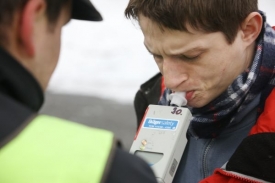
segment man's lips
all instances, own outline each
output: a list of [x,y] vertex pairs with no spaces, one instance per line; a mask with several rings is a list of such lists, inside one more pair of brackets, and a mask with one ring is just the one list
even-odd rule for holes
[[186,92],[186,97],[187,101],[191,100],[193,96],[194,92],[195,91],[190,91]]

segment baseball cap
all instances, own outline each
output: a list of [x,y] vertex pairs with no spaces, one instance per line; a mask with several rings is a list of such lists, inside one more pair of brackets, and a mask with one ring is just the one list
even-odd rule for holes
[[93,5],[90,0],[73,0],[72,3],[72,18],[75,19],[81,20],[94,21],[100,21],[102,20],[102,16],[100,14]]

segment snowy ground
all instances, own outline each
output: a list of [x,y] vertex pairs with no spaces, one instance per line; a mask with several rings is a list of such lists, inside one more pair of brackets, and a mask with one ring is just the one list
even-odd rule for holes
[[[140,84],[155,74],[158,70],[153,60],[143,45],[143,36],[137,24],[125,18],[123,14],[125,8],[129,0],[92,0],[93,3],[101,13],[104,19],[103,22],[94,23],[82,21],[72,21],[63,29],[63,40],[60,61],[52,79],[48,91],[56,93],[64,93],[94,96],[120,101],[124,103],[132,103],[135,94],[138,89]],[[268,20],[271,25],[275,25],[275,0],[259,0],[260,9],[267,12]]]

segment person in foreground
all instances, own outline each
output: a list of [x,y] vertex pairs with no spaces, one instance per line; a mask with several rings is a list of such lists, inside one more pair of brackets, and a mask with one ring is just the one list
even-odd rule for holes
[[[244,180],[241,174],[256,177],[258,182],[264,181],[275,182],[275,152],[274,145],[275,131],[273,127],[275,120],[261,120],[260,114],[270,113],[273,107],[264,107],[267,100],[274,101],[274,94],[270,94],[275,84],[275,31],[266,21],[264,13],[258,10],[258,0],[145,0],[130,0],[125,12],[125,16],[138,21],[144,36],[144,44],[158,66],[164,80],[165,90],[159,102],[160,105],[170,105],[169,95],[173,92],[186,92],[187,106],[191,111],[193,116],[187,134],[188,142],[174,178],[174,183],[196,183],[212,175],[216,168],[224,167],[227,172],[218,169],[213,179],[208,179],[209,182],[218,182],[222,180],[214,179],[218,173],[225,175],[230,171],[235,171],[234,177],[240,176],[237,180]],[[257,128],[259,123],[261,130],[257,132],[252,130]]]
[[104,130],[86,127],[75,123],[49,116],[36,114],[43,103],[44,98],[43,94],[58,61],[62,28],[71,18],[92,21],[98,21],[103,18],[94,7],[89,0],[1,0],[0,13],[0,109],[0,183],[7,183],[96,183],[100,182],[113,183],[127,183],[131,182],[138,183],[143,182],[156,183],[154,175],[149,166],[142,160],[121,150],[112,133]]

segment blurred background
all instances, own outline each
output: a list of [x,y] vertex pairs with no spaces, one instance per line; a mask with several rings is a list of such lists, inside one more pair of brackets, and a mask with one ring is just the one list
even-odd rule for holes
[[[92,0],[92,2],[102,15],[104,20],[101,22],[89,22],[73,20],[63,28],[62,44],[60,61],[52,78],[48,89],[46,95],[45,103],[40,113],[48,114],[74,121],[87,125],[107,129],[113,131],[123,144],[126,149],[130,148],[134,137],[137,123],[133,106],[133,99],[141,84],[159,71],[152,58],[143,45],[143,36],[137,23],[126,19],[123,14],[129,0]],[[259,0],[259,9],[267,13],[267,19],[270,24],[275,26],[275,0]]]

